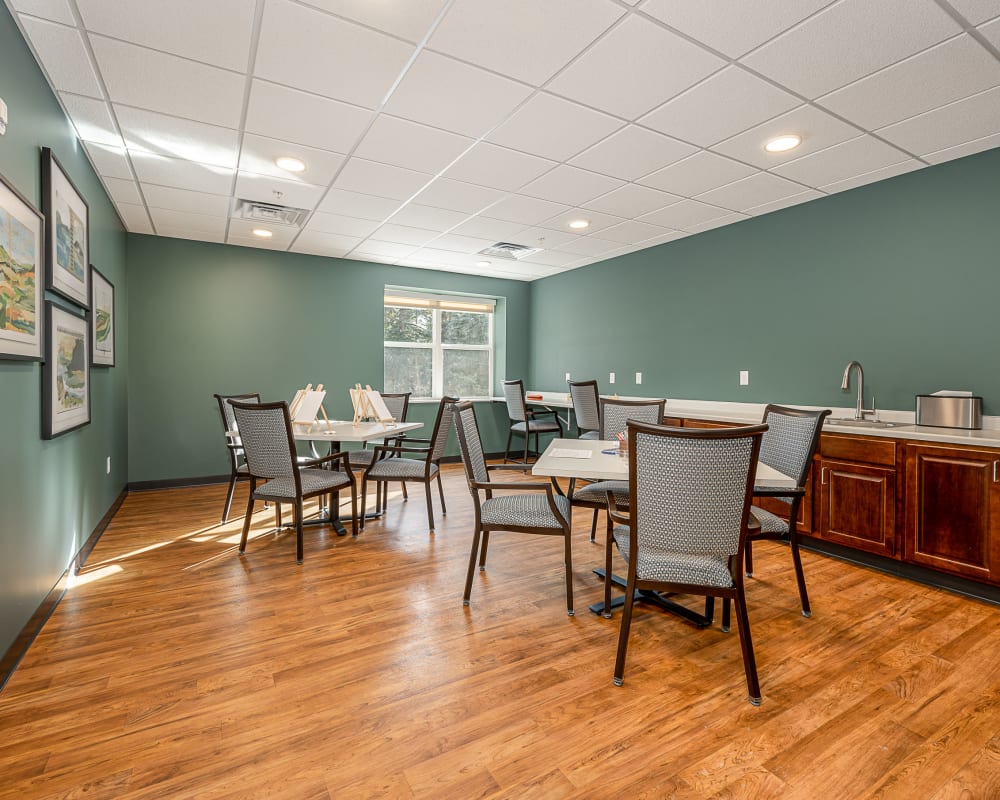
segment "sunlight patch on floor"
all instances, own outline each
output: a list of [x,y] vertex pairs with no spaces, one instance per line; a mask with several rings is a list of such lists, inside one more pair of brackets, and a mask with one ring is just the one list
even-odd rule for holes
[[124,571],[120,565],[114,564],[106,566],[69,576],[67,582],[67,590],[71,590],[79,586],[85,585]]

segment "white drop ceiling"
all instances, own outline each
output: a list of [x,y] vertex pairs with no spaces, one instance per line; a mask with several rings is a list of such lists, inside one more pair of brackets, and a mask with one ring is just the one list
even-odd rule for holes
[[[361,260],[531,280],[669,241],[1000,145],[1000,0],[391,0],[6,0],[128,228],[135,232]],[[255,238],[252,223],[234,218],[238,199],[292,206],[308,211],[301,227],[274,225],[271,239]],[[499,240],[543,248],[520,262],[486,258],[477,252]],[[768,154],[762,147],[772,136],[800,134],[803,144],[787,153]],[[278,156],[297,156],[308,168],[296,175],[274,166]],[[577,218],[591,221],[583,232],[568,227]]]

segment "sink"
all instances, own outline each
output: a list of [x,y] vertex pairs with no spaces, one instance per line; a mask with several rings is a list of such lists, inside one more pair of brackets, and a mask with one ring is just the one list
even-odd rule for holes
[[909,425],[912,423],[880,421],[865,419],[860,420],[852,418],[828,418],[824,424],[828,426],[844,426],[874,428],[894,428]]

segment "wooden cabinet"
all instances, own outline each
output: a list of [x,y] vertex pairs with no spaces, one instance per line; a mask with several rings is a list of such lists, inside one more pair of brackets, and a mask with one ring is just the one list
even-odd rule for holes
[[885,556],[896,557],[897,450],[900,444],[894,440],[824,434],[821,440],[819,462],[813,466],[818,469],[818,481],[814,481],[818,496],[818,507],[814,513],[814,534],[828,541]]
[[722,422],[687,418],[683,420],[683,427],[694,428],[709,429],[720,428],[739,427],[739,423]]
[[981,581],[999,582],[1000,575],[1000,451],[935,445],[911,442],[906,445],[906,467],[905,542],[904,559],[909,562]]

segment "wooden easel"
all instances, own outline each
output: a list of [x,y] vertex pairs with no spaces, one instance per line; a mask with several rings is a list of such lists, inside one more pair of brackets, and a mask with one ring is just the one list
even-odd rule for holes
[[297,390],[289,406],[289,412],[293,426],[305,426],[310,432],[318,422],[317,413],[321,414],[328,428],[332,426],[323,404],[326,393],[322,384],[318,384],[314,390],[312,384],[307,384],[306,388]]
[[386,406],[379,392],[366,385],[363,390],[360,383],[350,390],[354,413],[353,425],[357,425],[361,423],[362,418],[372,418],[379,422],[385,427],[396,422]]

